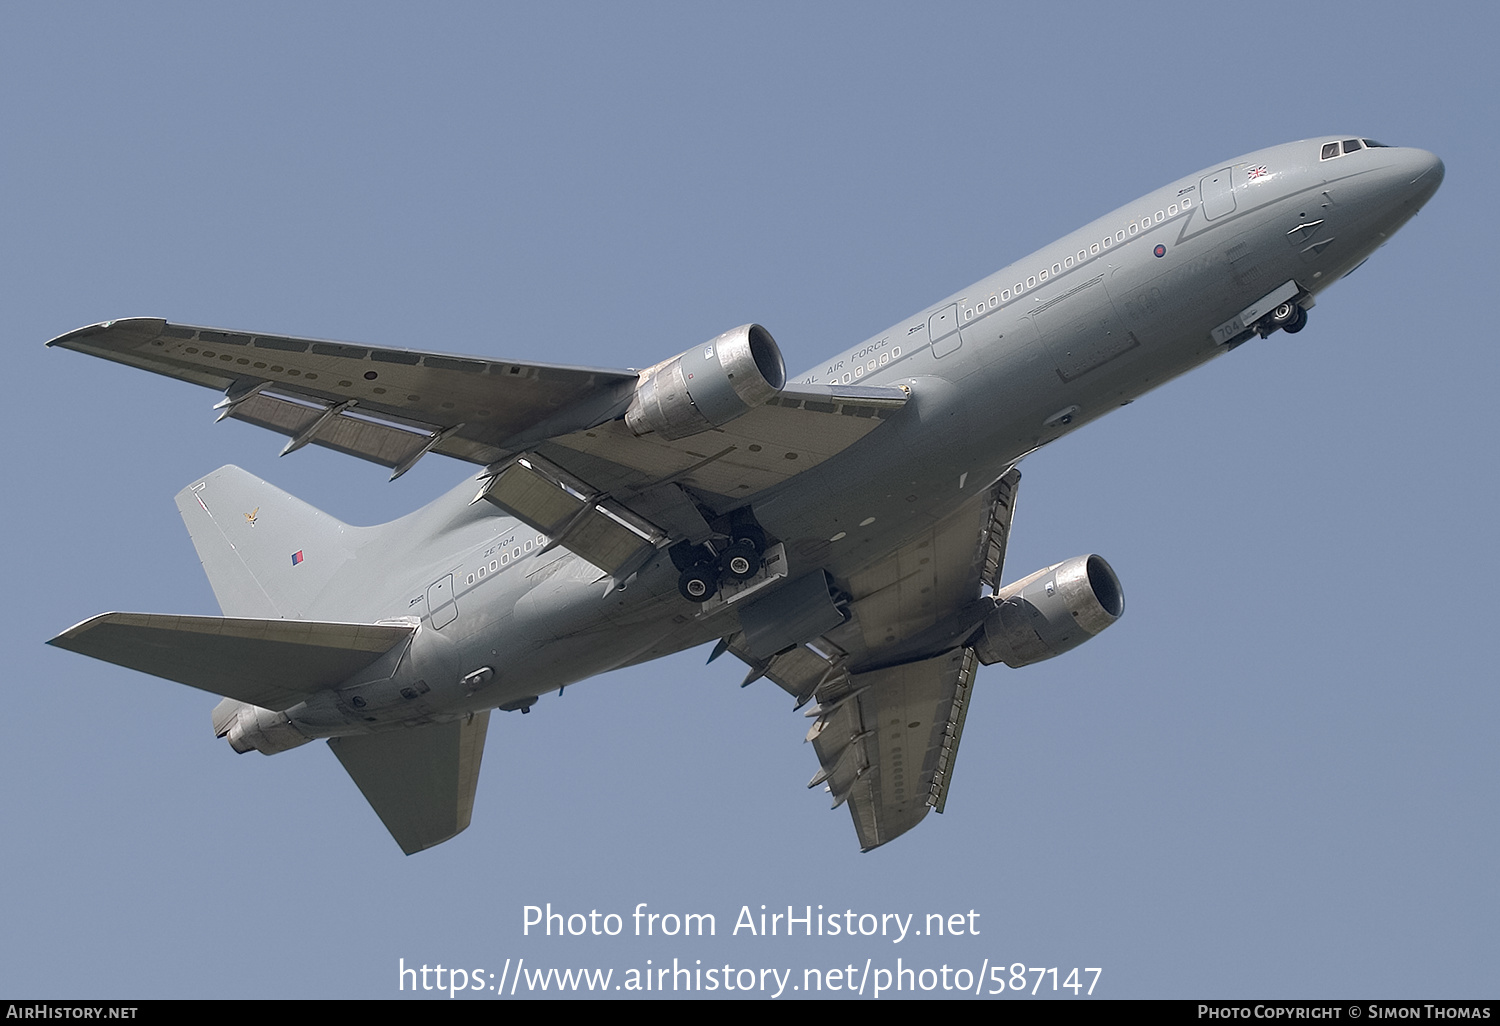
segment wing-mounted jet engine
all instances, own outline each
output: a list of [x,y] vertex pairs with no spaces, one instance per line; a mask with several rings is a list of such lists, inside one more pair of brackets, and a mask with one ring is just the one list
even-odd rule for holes
[[[623,581],[655,551],[686,536],[692,541],[673,550],[683,576],[681,591],[690,601],[703,602],[717,591],[721,575],[738,582],[752,578],[761,567],[765,536],[752,522],[744,532],[726,534],[727,542],[716,550],[705,549],[706,531],[676,530],[671,522],[657,520],[674,512],[669,508],[655,509],[648,499],[642,514],[538,454],[527,452],[496,468],[480,495]],[[725,425],[773,399],[786,386],[785,362],[771,333],[758,324],[747,324],[729,331],[640,373],[638,386],[622,419],[634,438],[648,436],[670,442]],[[694,527],[704,524],[698,511],[687,516]]]
[[653,432],[668,440],[681,439],[724,424],[763,404],[784,387],[786,379],[784,360],[774,339],[765,328],[755,323],[739,327],[642,372],[640,384],[624,419],[637,437]]
[[995,594],[996,608],[989,614],[973,644],[980,661],[986,665],[1002,662],[1016,668],[1048,659],[1077,647],[1118,620],[1124,609],[1123,589],[1111,566],[1099,555],[1078,556],[1035,572]]

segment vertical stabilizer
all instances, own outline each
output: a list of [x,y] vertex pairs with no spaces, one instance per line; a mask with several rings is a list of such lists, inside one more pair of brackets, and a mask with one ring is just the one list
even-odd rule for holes
[[234,617],[312,619],[318,598],[341,567],[354,556],[353,528],[237,467],[225,466],[190,485],[176,496],[176,502],[224,615]]

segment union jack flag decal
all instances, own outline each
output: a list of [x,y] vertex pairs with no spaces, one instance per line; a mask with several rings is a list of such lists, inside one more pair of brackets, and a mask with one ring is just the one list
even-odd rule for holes
[[1269,168],[1265,165],[1256,165],[1248,169],[1248,180],[1255,180],[1268,174]]

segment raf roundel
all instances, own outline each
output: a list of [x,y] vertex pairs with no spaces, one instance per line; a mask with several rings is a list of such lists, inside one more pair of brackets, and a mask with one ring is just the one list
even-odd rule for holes
[[1162,243],[1155,246],[1153,251],[1155,256],[1158,258],[1164,257],[1167,251],[1166,247]]

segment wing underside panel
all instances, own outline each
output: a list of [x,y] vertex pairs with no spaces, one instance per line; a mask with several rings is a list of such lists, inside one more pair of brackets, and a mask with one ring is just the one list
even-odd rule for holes
[[874,430],[892,413],[894,400],[836,396],[809,398],[787,395],[774,398],[724,425],[680,440],[665,440],[654,434],[635,437],[623,421],[612,421],[589,430],[556,437],[541,450],[544,455],[573,471],[598,489],[620,497],[668,479],[696,490],[733,499],[751,496],[826,461]]

